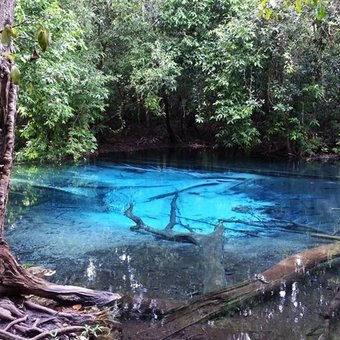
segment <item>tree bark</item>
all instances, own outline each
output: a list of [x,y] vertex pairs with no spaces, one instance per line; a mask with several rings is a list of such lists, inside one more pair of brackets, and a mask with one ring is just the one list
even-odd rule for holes
[[[11,80],[10,74],[13,63],[11,59],[5,56],[12,53],[11,43],[7,47],[0,42],[0,169],[1,173],[0,178],[0,238],[4,237],[3,236],[4,220],[5,216],[8,192],[9,181],[11,172],[14,140],[14,133],[17,99],[17,91],[16,87]],[[14,0],[0,0],[0,31],[2,32],[6,24],[12,26],[13,22],[15,2]]]
[[168,96],[165,91],[162,91],[162,98],[164,103],[165,119],[167,133],[171,143],[173,143],[177,142],[177,138],[176,135],[173,130],[171,123],[171,119],[170,106]]

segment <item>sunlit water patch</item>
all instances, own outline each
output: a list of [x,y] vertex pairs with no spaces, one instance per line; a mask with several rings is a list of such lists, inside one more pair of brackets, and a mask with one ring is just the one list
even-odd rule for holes
[[201,293],[203,288],[203,266],[199,247],[193,245],[160,240],[149,234],[131,231],[132,222],[124,214],[130,203],[134,203],[134,213],[150,226],[161,229],[169,223],[170,207],[174,195],[178,192],[176,232],[186,232],[188,225],[195,233],[210,234],[220,220],[225,220],[224,265],[227,282],[231,284],[253,276],[291,254],[316,245],[324,241],[310,236],[313,231],[336,235],[340,229],[338,208],[340,204],[339,192],[340,188],[338,177],[332,175],[325,178],[298,174],[282,174],[278,171],[243,171],[238,167],[219,167],[215,170],[168,166],[163,163],[123,163],[99,162],[92,164],[57,167],[16,166],[12,181],[6,235],[15,254],[23,261],[57,270],[53,280],[63,283],[84,285],[90,287],[153,297],[184,298]]

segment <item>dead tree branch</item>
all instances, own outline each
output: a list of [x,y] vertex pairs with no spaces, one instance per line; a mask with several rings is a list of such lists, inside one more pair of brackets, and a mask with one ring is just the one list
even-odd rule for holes
[[[213,232],[209,234],[199,234],[191,231],[182,233],[174,231],[173,228],[178,224],[183,225],[177,222],[177,200],[181,191],[175,192],[170,205],[170,213],[169,222],[164,229],[157,229],[148,225],[139,217],[133,214],[133,204],[131,203],[129,207],[125,212],[125,216],[135,222],[135,226],[131,227],[131,230],[136,231],[144,231],[166,240],[171,241],[190,243],[200,247],[203,266],[203,282],[204,292],[212,291],[226,286],[226,280],[223,262],[223,234],[225,229],[223,223],[221,222],[215,227]],[[185,226],[186,229],[192,230],[189,226]]]

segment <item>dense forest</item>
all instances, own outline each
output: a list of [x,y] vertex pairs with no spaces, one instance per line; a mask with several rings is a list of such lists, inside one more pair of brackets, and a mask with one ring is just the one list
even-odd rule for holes
[[[340,151],[339,90],[340,49],[339,6],[338,1],[302,1],[284,2],[249,0],[242,1],[230,0],[116,0],[74,1],[18,0],[16,8],[15,59],[21,73],[19,118],[17,128],[18,159],[43,160],[78,159],[95,152],[100,145],[109,144],[114,146],[117,141],[132,141],[133,145],[200,144],[237,150],[302,157],[328,153],[336,153]],[[52,42],[43,49],[36,38],[38,31],[44,31]]]

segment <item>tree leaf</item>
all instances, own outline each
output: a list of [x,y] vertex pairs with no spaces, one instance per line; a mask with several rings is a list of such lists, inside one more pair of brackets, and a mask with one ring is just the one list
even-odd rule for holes
[[295,3],[295,7],[298,13],[301,13],[302,9],[301,7],[301,3],[300,0],[296,0]]
[[10,53],[6,53],[3,55],[7,58],[12,59],[10,60],[15,60],[15,55]]
[[271,10],[268,8],[266,8],[265,12],[265,16],[266,20],[269,20],[271,16]]
[[49,31],[45,29],[41,29],[38,33],[38,41],[40,48],[41,46],[42,51],[46,52],[50,44],[50,35]]
[[12,36],[13,38],[17,38],[19,34],[18,35],[18,30],[16,28],[12,28],[11,31]]
[[322,21],[326,16],[326,10],[324,4],[321,3],[319,7],[318,5],[317,19],[318,21]]
[[260,5],[263,9],[264,8],[268,1],[269,0],[262,0]]
[[12,66],[10,74],[12,80],[15,85],[19,85],[20,84],[21,74],[19,68],[15,65],[13,66]]
[[2,32],[1,42],[3,45],[7,46],[9,45],[11,41],[11,37],[12,31],[10,25],[6,24]]

